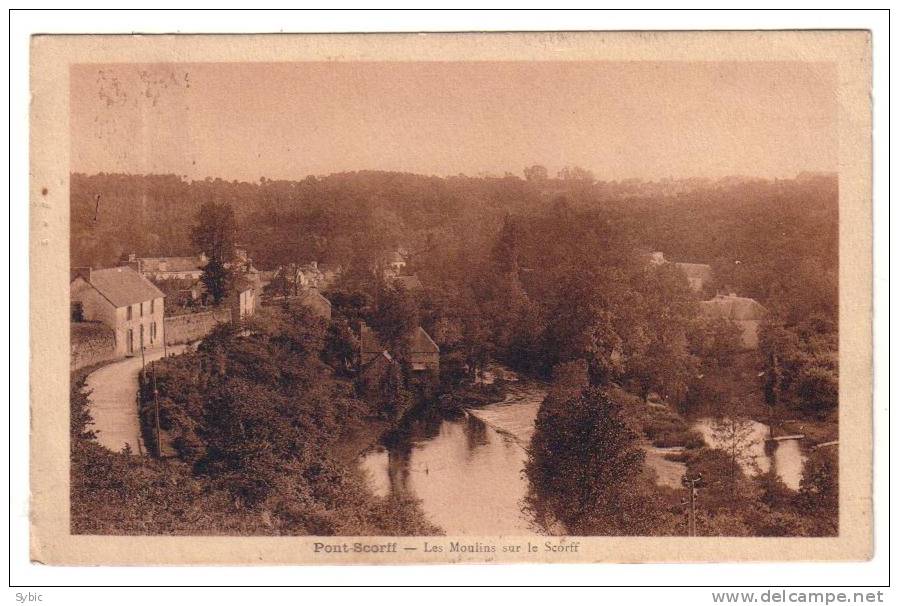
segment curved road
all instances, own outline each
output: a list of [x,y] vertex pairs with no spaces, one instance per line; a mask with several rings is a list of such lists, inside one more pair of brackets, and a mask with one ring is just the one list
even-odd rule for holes
[[[137,395],[138,389],[138,376],[141,369],[141,356],[137,355],[105,366],[88,375],[84,388],[88,392],[89,410],[94,422],[91,429],[97,433],[96,441],[106,448],[115,452],[120,452],[129,444],[132,454],[139,455],[147,454],[141,435],[138,413]],[[144,351],[144,360],[148,363],[163,357],[163,348]],[[168,346],[168,354],[178,354],[186,350],[186,345]]]

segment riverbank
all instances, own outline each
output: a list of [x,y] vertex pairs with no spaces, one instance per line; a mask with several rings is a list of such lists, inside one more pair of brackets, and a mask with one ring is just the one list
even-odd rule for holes
[[730,365],[707,369],[702,376],[700,401],[688,402],[688,421],[695,422],[705,418],[717,417],[735,407],[741,416],[771,428],[772,437],[800,435],[804,436],[800,443],[803,453],[807,455],[820,444],[839,440],[838,418],[835,412],[824,417],[814,415],[802,409],[787,409],[782,406],[777,409],[772,423],[771,412],[764,399],[763,384],[765,368],[759,352],[753,350],[741,352],[735,355]]

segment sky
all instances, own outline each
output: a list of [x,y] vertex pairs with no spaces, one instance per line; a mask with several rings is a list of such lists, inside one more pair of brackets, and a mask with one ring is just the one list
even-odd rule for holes
[[194,179],[218,177],[228,180],[297,179],[336,172],[372,169],[439,175],[522,174],[523,167],[541,163],[553,174],[567,164],[588,168],[601,180],[742,176],[791,177],[802,171],[836,171],[838,162],[836,72],[831,64],[790,62],[641,62],[351,62],[74,65],[70,72],[71,169],[76,172],[172,173]]

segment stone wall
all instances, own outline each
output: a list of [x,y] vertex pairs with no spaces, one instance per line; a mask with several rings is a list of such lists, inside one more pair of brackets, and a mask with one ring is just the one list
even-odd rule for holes
[[98,322],[71,322],[70,327],[70,345],[71,349],[70,362],[70,370],[75,370],[88,366],[112,360],[116,358],[115,336],[112,330]]
[[178,315],[165,317],[164,321],[165,327],[165,341],[166,345],[184,344],[200,340],[212,331],[217,325],[231,320],[231,309],[224,308],[211,311]]

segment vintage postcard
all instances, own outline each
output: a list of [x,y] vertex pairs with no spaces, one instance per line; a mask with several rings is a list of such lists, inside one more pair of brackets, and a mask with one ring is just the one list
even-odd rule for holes
[[341,564],[857,560],[872,556],[871,176],[870,34],[863,31],[296,35],[36,36],[31,41],[32,560],[49,564]]

